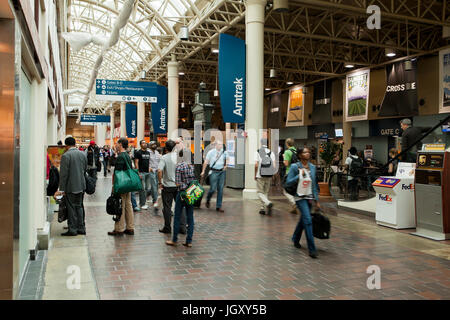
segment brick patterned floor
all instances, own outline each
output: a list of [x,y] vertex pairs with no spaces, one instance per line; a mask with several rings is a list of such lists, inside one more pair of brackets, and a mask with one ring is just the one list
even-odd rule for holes
[[[164,242],[169,237],[158,232],[163,223],[162,215],[154,216],[152,209],[135,213],[135,236],[111,237],[106,234],[113,229],[113,221],[105,212],[105,203],[111,180],[100,178],[95,196],[86,197],[87,236],[92,265],[101,299],[260,299],[264,300],[349,299],[450,299],[450,261],[416,251],[406,249],[383,240],[364,236],[342,228],[333,228],[331,240],[315,240],[320,259],[313,260],[308,255],[304,235],[301,242],[303,249],[296,249],[290,241],[298,216],[288,213],[285,201],[276,200],[272,217],[259,215],[257,202],[240,200],[238,191],[225,189],[224,205],[225,213],[205,209],[195,210],[195,229],[192,248],[167,246]],[[381,290],[368,290],[366,283],[370,275],[365,272],[369,265],[378,265],[381,269]],[[180,244],[185,236],[180,235]]]

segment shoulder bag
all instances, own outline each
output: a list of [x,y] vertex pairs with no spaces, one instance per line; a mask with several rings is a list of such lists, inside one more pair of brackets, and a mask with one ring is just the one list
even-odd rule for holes
[[127,168],[126,170],[119,170],[121,171],[115,170],[114,173],[114,192],[118,194],[122,194],[130,192],[139,191],[143,190],[141,179],[139,175],[138,170],[131,168],[128,159],[125,159],[125,161]]

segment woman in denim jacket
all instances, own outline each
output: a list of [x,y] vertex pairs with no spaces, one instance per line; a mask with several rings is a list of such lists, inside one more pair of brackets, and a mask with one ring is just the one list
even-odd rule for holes
[[317,258],[317,253],[314,241],[312,225],[312,220],[310,211],[311,207],[310,203],[314,200],[318,208],[320,208],[318,193],[319,188],[317,180],[316,170],[316,166],[310,162],[311,154],[309,148],[302,148],[297,150],[297,157],[300,161],[292,164],[287,177],[287,184],[290,186],[295,185],[299,180],[299,174],[300,170],[304,176],[308,176],[304,171],[305,169],[311,178],[311,194],[299,196],[295,195],[295,201],[297,206],[301,213],[300,219],[293,234],[292,239],[295,247],[300,248],[300,239],[304,228],[305,230],[309,254],[313,258]]

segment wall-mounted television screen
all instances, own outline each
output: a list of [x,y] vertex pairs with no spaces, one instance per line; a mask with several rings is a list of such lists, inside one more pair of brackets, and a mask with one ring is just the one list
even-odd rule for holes
[[343,129],[335,129],[335,136],[338,137],[343,137]]

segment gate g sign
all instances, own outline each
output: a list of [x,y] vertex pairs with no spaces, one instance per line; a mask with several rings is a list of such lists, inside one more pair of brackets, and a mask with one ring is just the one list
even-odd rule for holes
[[223,121],[227,123],[245,123],[246,81],[246,48],[243,40],[227,34],[220,34],[219,43],[219,83],[220,99],[222,111]]

